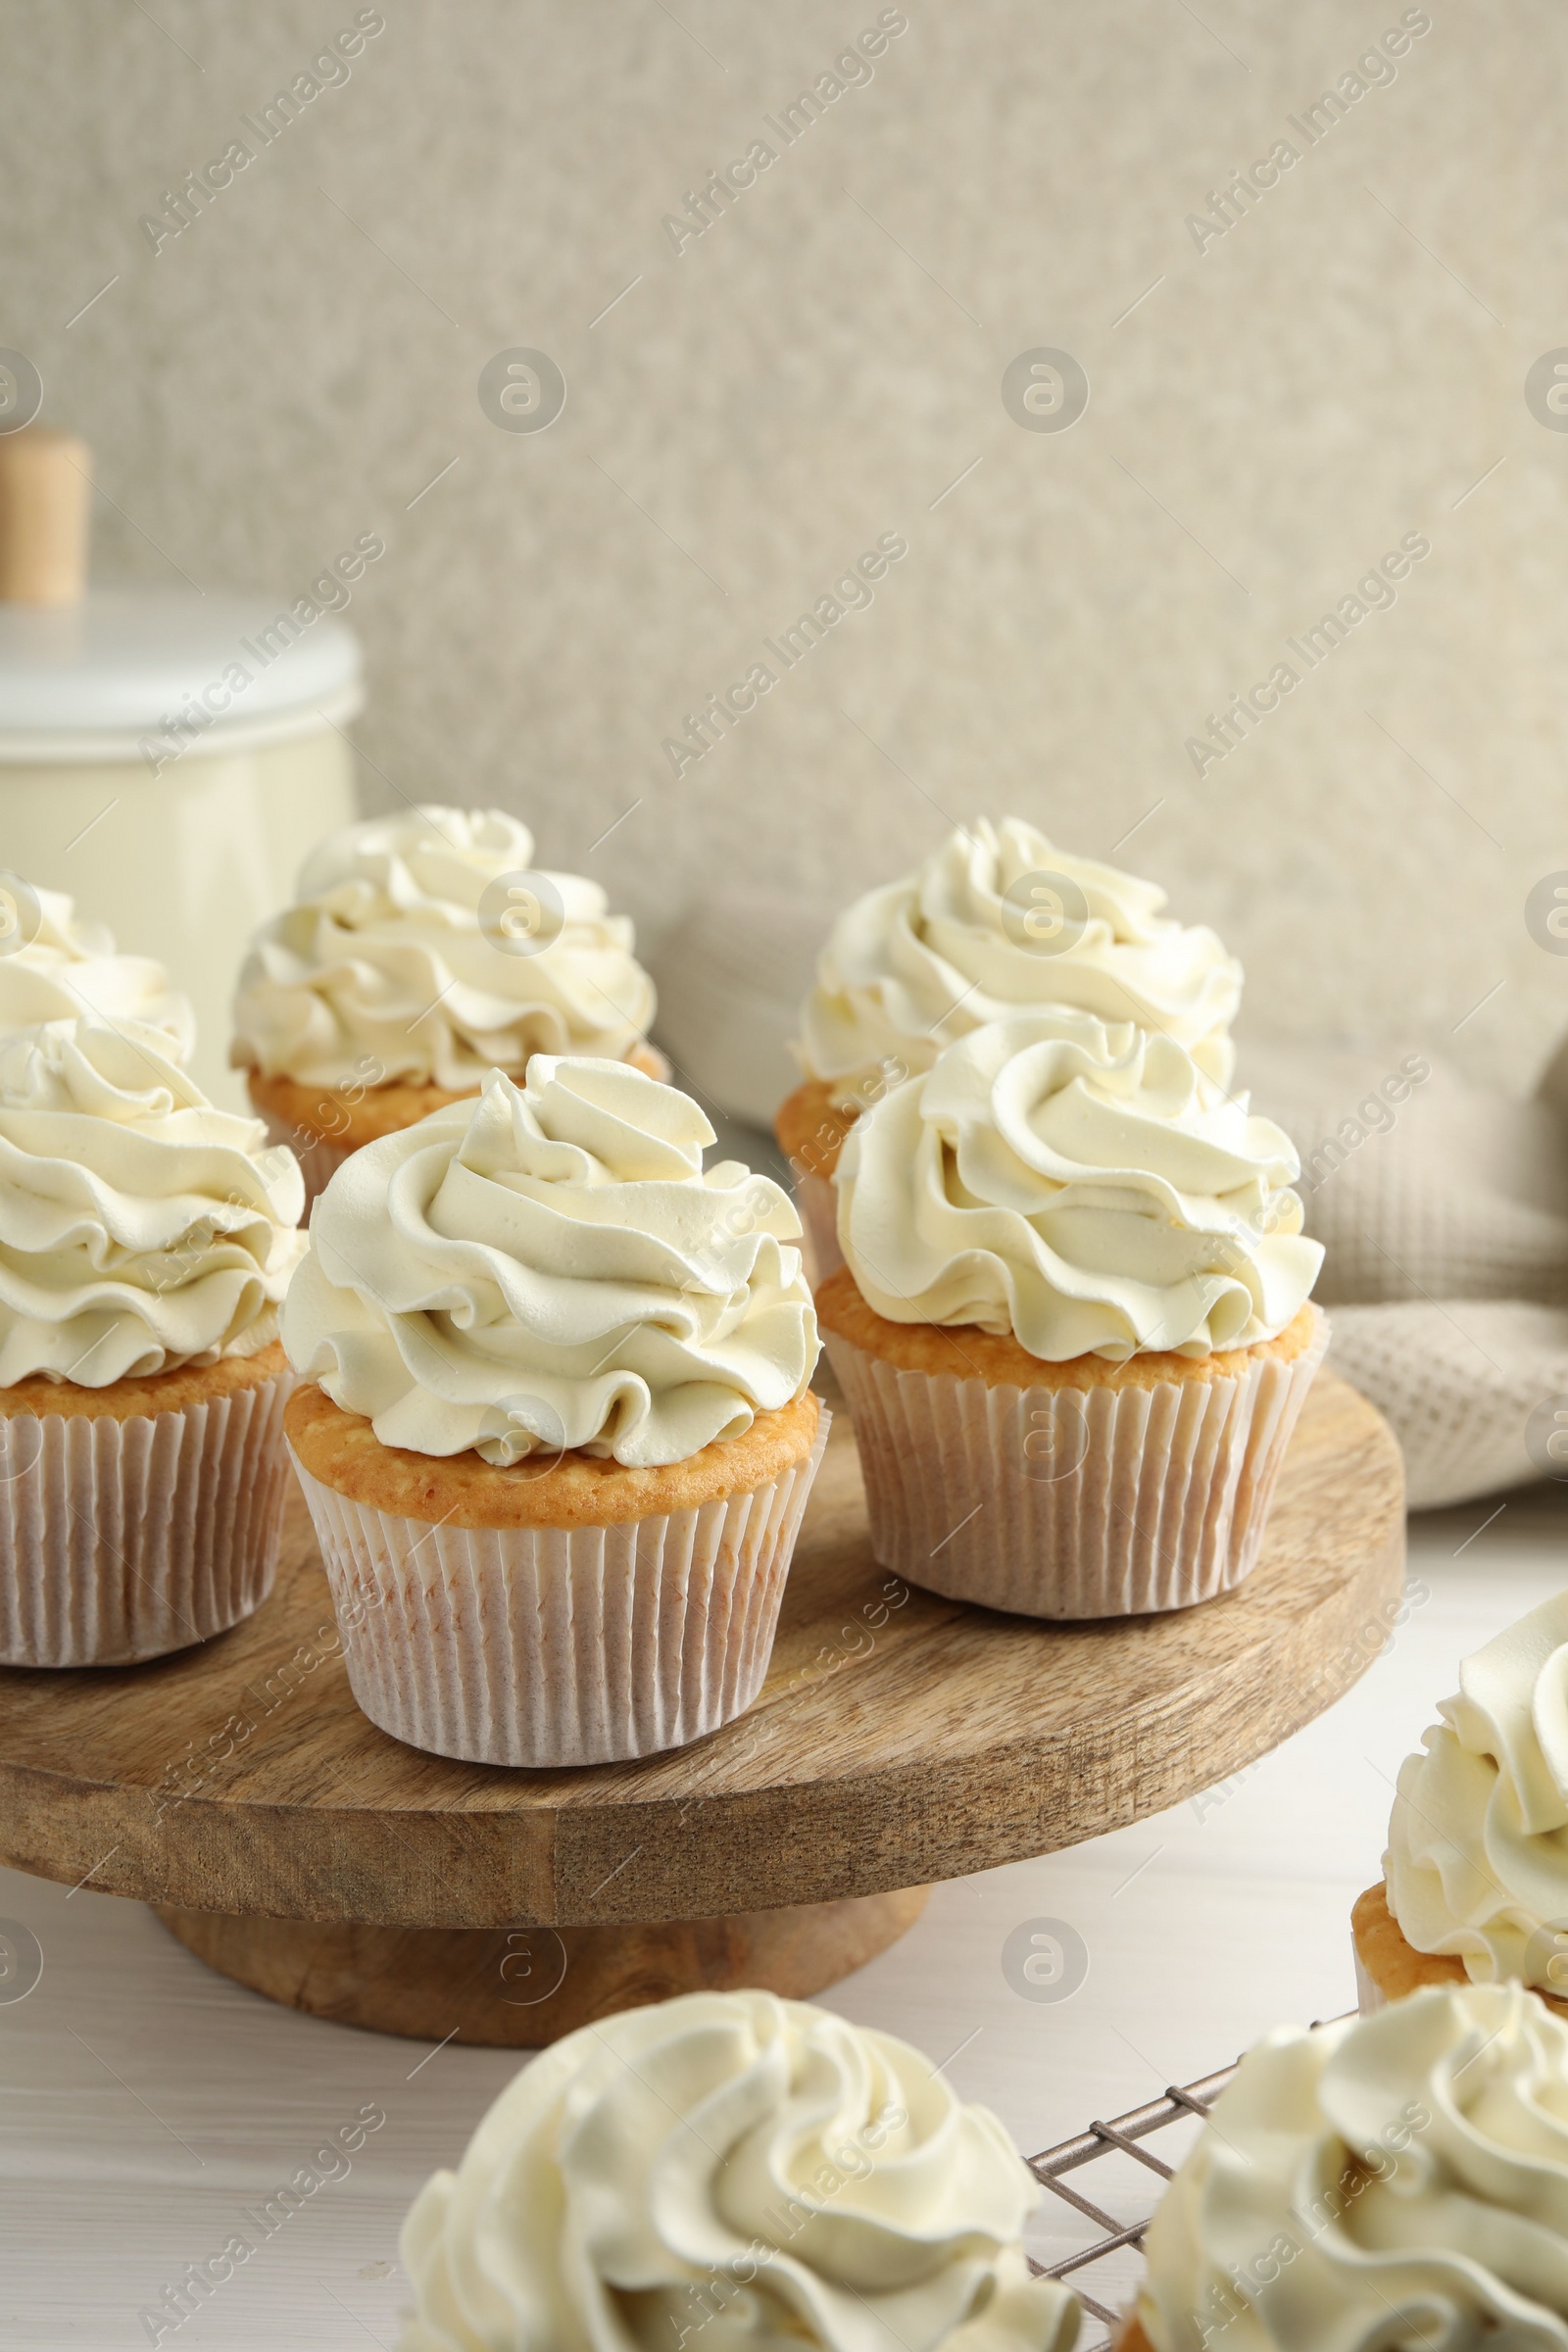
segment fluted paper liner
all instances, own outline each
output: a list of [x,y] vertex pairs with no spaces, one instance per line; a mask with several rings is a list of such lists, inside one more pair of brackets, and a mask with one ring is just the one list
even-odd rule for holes
[[844,1263],[837,1231],[838,1193],[831,1180],[816,1174],[802,1172],[795,1179],[795,1201],[804,1226],[808,1275],[814,1290]]
[[852,1412],[865,1485],[873,1554],[881,1565],[945,1595],[1006,1611],[1053,1619],[1088,1619],[1162,1611],[1206,1599],[1239,1584],[1255,1563],[1280,1460],[1328,1341],[1327,1319],[1316,1309],[1308,1347],[1291,1361],[1259,1353],[1241,1377],[1086,1390],[988,1386],[984,1381],[900,1369],[827,1330],[822,1336]]
[[769,1663],[788,1567],[831,1418],[823,1406],[809,1455],[766,1485],[683,1511],[609,1527],[470,1529],[390,1515],[344,1497],[295,1461],[326,1566],[354,1697],[372,1722],[415,1747],[464,1759],[509,1766],[549,1767],[624,1760],[686,1744],[743,1713],[758,1696]]
[[266,1597],[275,1574],[288,1467],[282,1433],[283,1409],[295,1378],[287,1370],[263,1384],[167,1413],[131,1418],[0,1415],[0,1663],[15,1667],[69,1668],[129,1663],[164,1655],[219,1634],[253,1612]]

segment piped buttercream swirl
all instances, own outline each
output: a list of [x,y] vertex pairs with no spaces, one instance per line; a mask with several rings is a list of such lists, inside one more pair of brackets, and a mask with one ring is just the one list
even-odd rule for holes
[[428,808],[348,826],[319,843],[300,871],[296,902],[258,932],[242,969],[235,1001],[234,1064],[311,1084],[348,1085],[373,1066],[380,1082],[413,1081],[458,1092],[472,1090],[491,1066],[520,1072],[532,1054],[595,1054],[620,1060],[644,1039],[655,1012],[654,985],[634,957],[630,919],[610,913],[601,886],[580,876],[533,871],[533,837],[521,822],[502,811]]
[[1556,1595],[1508,1628],[1461,1665],[1459,1693],[1440,1703],[1442,1722],[1424,1734],[1424,1752],[1407,1757],[1399,1774],[1385,1861],[1390,1906],[1408,1943],[1424,1953],[1458,1955],[1474,1982],[1519,1980],[1568,1998],[1568,1594]]
[[947,1048],[927,1073],[897,1088],[852,1125],[837,1170],[839,1243],[861,1295],[886,1319],[1012,1333],[1029,1352],[1047,1361],[1167,1350],[1196,1355],[1268,1340],[1290,1325],[1307,1298],[1322,1258],[1321,1245],[1302,1237],[1297,1155],[1284,1132],[1239,1100],[1216,1099],[1191,1057],[1170,1038],[1059,1007],[993,1021]]
[[1428,1987],[1360,2021],[1272,2034],[1246,2058],[1161,2203],[1146,2238],[1149,2269],[1137,2312],[1154,2352],[1568,2352],[1568,2028],[1521,1986]]
[[188,1060],[195,1041],[195,1013],[189,999],[174,988],[164,965],[152,957],[119,952],[112,934],[105,927],[77,919],[70,895],[44,889],[30,890],[30,896],[0,888],[0,1034],[10,1034],[48,1022],[94,1018],[142,1026],[163,1032],[163,1051],[181,1065]]
[[306,1245],[297,1228],[304,1196],[299,1165],[287,1149],[268,1146],[262,1122],[217,1109],[170,1056],[167,1034],[133,1025],[61,1021],[24,1032],[0,1044],[0,1387],[39,1374],[97,1389],[118,1380],[256,1352],[276,1338],[276,1311]]
[[981,820],[954,832],[913,873],[858,899],[839,915],[818,960],[816,981],[804,1005],[798,1057],[808,1077],[829,1082],[844,1102],[858,1101],[879,1070],[921,1071],[963,1033],[1020,1009],[1055,1003],[1169,1034],[1190,1050],[1205,1078],[1221,1089],[1229,1084],[1234,1060],[1229,1031],[1240,1002],[1243,972],[1212,930],[1162,917],[1163,890],[1108,865],[1062,852],[1024,819]]
[[289,1295],[282,1332],[291,1360],[344,1409],[368,1416],[384,1445],[443,1457],[471,1448],[503,1466],[543,1449],[576,1448],[639,1469],[682,1460],[804,1394],[818,1354],[814,1313],[800,1260],[798,1214],[776,1184],[730,1160],[703,1170],[703,1152],[714,1135],[699,1106],[679,1091],[609,1060],[535,1055],[522,1090],[493,1071],[477,1102],[462,1102],[352,1154],[313,1209],[310,1253]]
[[1030,2278],[1018,2238],[1040,2192],[995,2116],[962,2102],[917,2052],[892,2037],[761,1991],[694,1994],[617,2014],[555,2043],[513,2081],[480,2124],[458,2170],[434,2175],[406,2221],[401,2251],[417,2304],[402,2352],[496,2352],[522,2344],[554,2352],[1070,2352],[1079,2306],[1059,2284]]

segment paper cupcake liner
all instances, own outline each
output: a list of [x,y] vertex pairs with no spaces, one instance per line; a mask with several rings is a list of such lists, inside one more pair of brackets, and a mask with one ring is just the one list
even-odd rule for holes
[[981,1380],[902,1370],[827,1331],[824,1342],[852,1411],[866,1492],[873,1555],[881,1565],[948,1596],[1039,1618],[1079,1619],[1141,1614],[1191,1605],[1240,1584],[1255,1562],[1280,1460],[1328,1341],[1327,1320],[1315,1308],[1312,1340],[1294,1360],[1257,1355],[1240,1378],[1085,1391],[989,1386]]
[[838,1239],[837,1224],[838,1194],[830,1179],[803,1171],[795,1177],[795,1201],[805,1229],[805,1252],[808,1277],[814,1290],[845,1262]]
[[106,1417],[0,1415],[0,1663],[16,1667],[67,1668],[128,1663],[160,1656],[218,1635],[254,1611],[269,1592],[276,1568],[287,1469],[281,1418],[295,1376],[285,1371],[262,1385],[166,1413],[122,1421]]
[[273,1145],[285,1145],[293,1151],[301,1168],[305,1184],[305,1202],[300,1222],[307,1225],[314,1202],[356,1147],[319,1139],[307,1140],[303,1130],[284,1124],[269,1111],[258,1111],[267,1128],[269,1142]]
[[415,1747],[467,1760],[510,1766],[550,1767],[631,1759],[691,1742],[746,1711],[761,1688],[771,1653],[788,1566],[830,1423],[824,1406],[809,1455],[767,1485],[688,1510],[611,1527],[469,1529],[389,1515],[339,1494],[296,1463],[326,1566],[354,1697],[373,1723]]

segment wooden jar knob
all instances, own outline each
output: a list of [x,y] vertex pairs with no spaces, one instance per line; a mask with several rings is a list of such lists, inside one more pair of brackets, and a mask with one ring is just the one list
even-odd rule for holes
[[44,427],[30,426],[0,438],[0,601],[34,606],[64,606],[80,602],[85,590],[91,456],[86,444],[71,434]]

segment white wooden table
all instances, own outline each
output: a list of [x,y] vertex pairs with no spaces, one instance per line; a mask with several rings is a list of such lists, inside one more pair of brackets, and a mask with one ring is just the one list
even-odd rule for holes
[[[517,2060],[503,2051],[412,2044],[323,2024],[253,1996],[205,1970],[138,1905],[0,1871],[0,1917],[23,1923],[43,1947],[44,1975],[26,1999],[0,2005],[0,2345],[8,2352],[71,2345],[111,2352],[150,2342],[140,2311],[247,2226],[242,2219],[369,2104],[386,2123],[163,2344],[286,2352],[395,2343],[407,2290],[395,2260],[398,2225],[427,2172],[453,2159]],[[911,1934],[823,2001],[849,2018],[900,2033],[947,2067],[961,2094],[989,2102],[1028,2152],[1219,2065],[1274,2021],[1334,2015],[1353,2003],[1348,1914],[1352,1897],[1378,1874],[1394,1777],[1471,1649],[1568,1580],[1568,1493],[1547,1487],[1411,1523],[1412,1612],[1389,1649],[1332,1712],[1224,1790],[1077,1849],[940,1886]],[[1089,1948],[1088,1981],[1065,2002],[1027,2001],[1004,1979],[1000,1952],[1011,1929],[1042,1917],[1069,1922]]]

